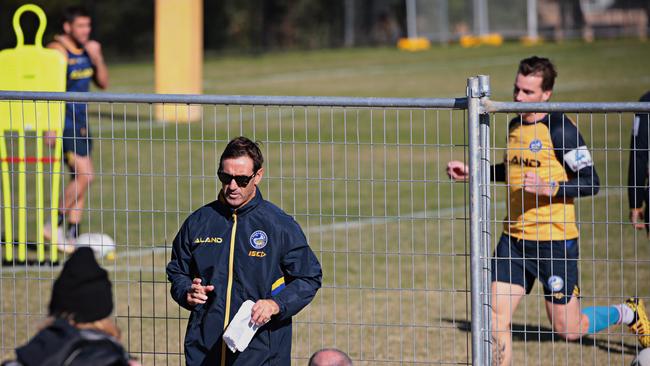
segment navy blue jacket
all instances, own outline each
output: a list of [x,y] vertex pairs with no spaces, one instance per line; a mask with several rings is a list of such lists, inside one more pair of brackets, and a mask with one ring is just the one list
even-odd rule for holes
[[[176,302],[191,312],[185,338],[185,353],[187,365],[223,365],[222,356],[226,365],[290,365],[291,341],[291,318],[311,301],[321,285],[322,273],[320,265],[297,222],[276,206],[262,198],[261,192],[257,190],[254,198],[242,207],[234,210],[220,200],[208,204],[193,212],[182,225],[173,243],[172,257],[167,267],[168,278],[171,283],[171,295]],[[243,302],[247,300],[256,301],[260,299],[274,299],[280,307],[280,312],[259,329],[245,351],[233,353],[222,342],[222,335],[227,324],[234,316]],[[193,278],[200,278],[203,285],[213,285],[215,290],[209,293],[207,302],[192,308],[187,302],[186,295],[191,286]]]
[[80,330],[70,325],[68,321],[58,318],[54,322],[40,331],[26,344],[16,349],[17,360],[2,363],[3,366],[56,366],[60,365],[79,366],[89,365],[106,366],[127,366],[129,361],[129,355],[116,340],[103,332],[87,329]]

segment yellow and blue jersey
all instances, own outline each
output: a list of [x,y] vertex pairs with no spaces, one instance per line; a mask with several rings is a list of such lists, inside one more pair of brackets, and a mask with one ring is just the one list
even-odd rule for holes
[[[93,65],[88,54],[84,49],[74,50],[66,49],[67,60],[66,85],[66,91],[71,92],[88,92],[90,89],[90,84],[94,75],[94,70]],[[87,105],[84,103],[66,103],[66,108],[65,129],[74,129],[87,128]]]
[[[519,239],[539,241],[566,240],[578,238],[579,234],[575,212],[574,201],[576,197],[595,195],[599,188],[599,179],[593,164],[593,160],[584,140],[574,123],[562,113],[547,114],[541,121],[528,123],[517,117],[510,122],[507,146],[504,156],[504,163],[494,166],[493,179],[508,182],[508,214],[504,223],[504,233]],[[553,197],[545,197],[526,192],[523,186],[525,174],[529,172],[537,174],[542,180],[551,184],[555,189]]]

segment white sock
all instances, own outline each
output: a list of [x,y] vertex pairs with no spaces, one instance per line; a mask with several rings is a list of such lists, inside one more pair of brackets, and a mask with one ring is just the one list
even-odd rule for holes
[[625,323],[623,324],[630,325],[634,320],[634,311],[624,303],[623,304],[613,305],[619,312],[619,322],[618,320],[617,324]]

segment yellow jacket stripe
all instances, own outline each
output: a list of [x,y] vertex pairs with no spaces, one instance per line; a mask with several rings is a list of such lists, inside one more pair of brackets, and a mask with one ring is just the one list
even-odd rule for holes
[[280,286],[285,283],[285,281],[284,277],[280,277],[279,279],[274,282],[271,289],[272,289],[272,291],[276,289]]
[[271,295],[274,296],[280,293],[285,287],[285,281],[284,277],[281,277],[273,283],[271,290]]
[[[227,328],[229,321],[233,279],[234,261],[235,240],[237,225],[237,214],[233,212],[233,218],[234,222],[231,234],[230,246],[229,259],[228,276],[228,280],[226,294],[226,299],[224,321],[224,330]],[[226,344],[222,339],[221,365],[225,366],[226,358]]]

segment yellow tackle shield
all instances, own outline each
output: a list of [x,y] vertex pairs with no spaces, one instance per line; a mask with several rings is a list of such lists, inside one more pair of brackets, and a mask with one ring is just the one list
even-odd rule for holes
[[[50,178],[51,195],[50,218],[54,224],[58,213],[61,161],[61,138],[66,105],[62,102],[18,100],[15,101],[0,101],[0,154],[2,173],[3,210],[5,251],[4,262],[13,261],[13,248],[14,238],[12,222],[11,185],[9,163],[17,163],[18,169],[10,172],[18,175],[18,261],[24,263],[26,259],[25,247],[26,243],[26,180],[25,131],[36,131],[36,198],[37,202],[36,213],[37,255],[39,263],[45,260],[43,236],[44,215],[43,194],[43,161],[52,162]],[[13,25],[17,40],[16,48],[0,50],[0,90],[64,92],[66,87],[66,59],[59,51],[43,48],[42,41],[47,22],[45,14],[41,8],[32,4],[25,4],[17,10],[13,18]],[[35,13],[40,21],[34,45],[25,45],[23,32],[20,26],[20,18],[22,14],[29,11]],[[52,158],[43,158],[43,135],[45,131],[52,131],[56,135]],[[5,137],[7,133],[17,134],[18,144],[18,157],[8,157]],[[58,257],[55,246],[52,244],[50,259],[55,263]],[[52,243],[56,243],[56,227],[53,227]]]

